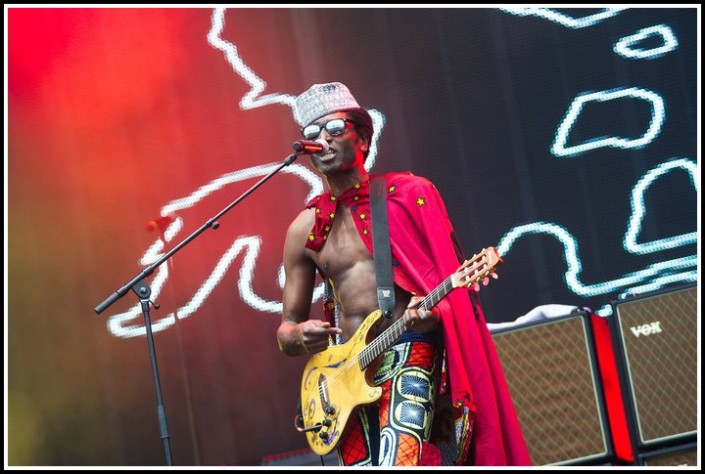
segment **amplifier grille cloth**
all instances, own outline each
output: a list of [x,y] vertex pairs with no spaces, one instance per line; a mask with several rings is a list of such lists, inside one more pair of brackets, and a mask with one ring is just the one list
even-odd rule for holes
[[[696,287],[617,304],[616,309],[626,361],[626,366],[636,414],[640,441],[646,442],[697,431],[697,330]],[[653,328],[651,334],[645,336],[644,329],[637,338],[638,328]]]
[[607,453],[607,445],[595,381],[597,370],[589,349],[590,345],[586,330],[586,320],[583,315],[499,333],[494,333],[493,337],[503,368],[527,445],[534,465],[574,463]]

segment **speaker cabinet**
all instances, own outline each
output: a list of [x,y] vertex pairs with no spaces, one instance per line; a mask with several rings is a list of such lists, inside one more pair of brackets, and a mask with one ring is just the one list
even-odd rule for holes
[[624,392],[625,408],[637,452],[681,443],[697,434],[697,398],[698,394],[697,351],[698,326],[697,305],[697,286],[688,286],[666,292],[653,293],[613,303],[612,327],[614,332],[616,358]]
[[610,462],[612,455],[612,447],[593,341],[592,332],[587,313],[578,312],[538,323],[532,323],[494,332],[492,336],[509,388],[533,464],[538,465],[586,465]]
[[638,456],[639,465],[648,466],[698,466],[697,447],[697,443],[693,442],[684,445],[660,449],[650,452],[644,453]]

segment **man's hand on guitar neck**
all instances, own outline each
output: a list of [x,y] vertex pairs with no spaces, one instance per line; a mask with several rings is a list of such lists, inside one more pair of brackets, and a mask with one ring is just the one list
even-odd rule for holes
[[438,327],[441,315],[439,310],[435,307],[430,310],[418,306],[421,301],[423,301],[424,297],[414,296],[411,299],[403,316],[406,328],[419,333],[423,333],[431,331]]
[[481,285],[479,281],[477,282],[473,285],[473,289],[477,292],[479,292],[481,288],[481,286],[487,286],[488,285],[490,281],[490,277],[495,280],[499,278],[497,274],[493,272],[488,277],[484,277],[481,281],[482,285]]

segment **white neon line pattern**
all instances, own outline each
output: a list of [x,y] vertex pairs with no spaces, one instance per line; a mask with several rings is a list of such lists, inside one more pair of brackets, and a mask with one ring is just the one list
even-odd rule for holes
[[535,8],[508,7],[499,9],[508,13],[519,16],[534,16],[542,18],[566,27],[573,29],[579,29],[596,25],[604,20],[618,15],[624,8],[606,8],[602,11],[594,14],[579,18],[575,18],[553,9],[547,8]]
[[[659,133],[665,117],[663,99],[654,92],[634,87],[580,94],[573,103],[557,131],[552,153],[559,157],[574,156],[599,147],[640,148],[651,142]],[[527,235],[546,234],[558,240],[563,246],[567,268],[564,278],[568,288],[577,295],[588,297],[622,291],[621,296],[658,289],[670,283],[697,281],[697,255],[660,262],[610,281],[588,284],[581,281],[582,264],[579,257],[577,240],[566,229],[557,224],[540,221],[513,228],[503,236],[497,247],[502,256],[507,254],[517,240]],[[602,102],[624,97],[648,101],[652,107],[652,117],[647,131],[637,139],[614,137],[594,139],[580,145],[565,147],[568,137],[584,105],[591,101]],[[252,280],[262,240],[260,236],[239,236],[220,258],[207,278],[196,291],[188,303],[174,312],[152,322],[152,331],[157,332],[174,325],[177,316],[182,320],[197,311],[239,255],[244,254],[237,286],[243,301],[256,310],[271,313],[281,313],[281,302],[267,300],[257,295],[253,288]],[[632,213],[623,242],[626,251],[642,254],[693,243],[698,239],[693,233],[640,243],[636,241],[646,212],[643,196],[654,181],[673,170],[681,169],[688,172],[697,193],[697,165],[688,159],[674,159],[661,164],[644,175],[632,191]],[[225,24],[225,8],[215,8],[211,17],[212,25],[206,39],[212,47],[223,52],[234,72],[252,88],[239,100],[239,107],[244,110],[275,104],[293,107],[295,96],[284,93],[263,94],[267,83],[250,68],[239,54],[236,46],[221,37]],[[630,37],[622,38],[615,46],[615,52],[627,57],[650,58],[663,54],[677,47],[677,42],[667,26],[660,25],[654,29],[645,29]],[[161,215],[165,216],[195,205],[205,197],[232,183],[264,176],[281,164],[273,163],[240,170],[223,175],[185,197],[172,201],[162,208]],[[501,8],[505,12],[520,16],[537,16],[574,29],[589,27],[618,14],[622,9],[605,9],[599,13],[576,19],[551,9],[539,8]],[[143,315],[138,303],[126,312],[109,316],[107,324],[109,330],[115,337],[126,338],[146,335],[143,324],[135,322]],[[304,180],[311,188],[306,200],[323,191],[322,179],[303,165],[294,164],[281,170]],[[378,141],[385,124],[385,115],[374,109],[369,109],[375,130],[366,167],[369,171],[375,163]],[[151,284],[153,300],[157,298],[169,276],[168,264],[159,266]],[[145,266],[151,264],[163,254],[164,242],[157,238],[141,258],[139,264]],[[639,50],[632,46],[652,33],[664,36],[664,46],[653,50]],[[165,241],[170,242],[185,226],[179,215],[164,232]],[[281,289],[284,284],[284,271],[280,265],[276,282]],[[596,312],[603,315],[611,314],[611,305],[605,305]],[[320,284],[314,291],[314,301],[322,296],[323,288]]]
[[699,186],[697,164],[687,159],[674,159],[661,164],[644,175],[633,189],[630,202],[632,211],[623,243],[625,249],[630,252],[641,255],[657,251],[679,247],[684,245],[697,243],[697,231],[677,236],[673,236],[649,242],[640,243],[636,241],[642,227],[642,223],[646,214],[645,195],[651,185],[662,176],[675,170],[683,170],[688,174],[693,185],[694,196],[697,196]]
[[[564,278],[568,288],[577,295],[585,297],[614,294],[622,292],[620,296],[624,296],[657,289],[675,282],[697,282],[697,255],[662,261],[648,266],[641,270],[632,272],[610,281],[586,285],[580,278],[582,264],[579,256],[577,239],[567,230],[556,223],[536,222],[515,227],[502,237],[497,247],[500,255],[506,255],[518,239],[527,235],[547,234],[558,240],[564,247],[563,253],[567,268]],[[632,213],[623,246],[627,252],[643,254],[650,253],[694,243],[697,239],[696,233],[666,238],[644,244],[635,243],[641,229],[641,225],[646,214],[643,197],[648,188],[658,179],[674,169],[682,169],[689,173],[694,186],[695,196],[698,188],[696,163],[686,159],[678,159],[663,163],[648,171],[639,181],[632,191]],[[606,315],[609,310],[607,306],[600,308],[601,314]]]
[[[269,301],[257,295],[252,286],[254,269],[262,240],[260,236],[242,236],[237,238],[216,264],[210,275],[197,290],[187,304],[177,310],[158,319],[153,319],[151,324],[153,332],[161,331],[173,325],[177,318],[184,319],[194,313],[203,303],[240,253],[244,253],[237,286],[243,301],[256,310],[271,313],[281,313],[282,303],[278,301]],[[245,110],[273,104],[280,104],[294,107],[295,95],[276,93],[260,96],[267,84],[246,65],[238,53],[237,46],[221,38],[224,26],[225,8],[218,8],[213,11],[211,28],[207,36],[208,42],[215,48],[224,52],[227,61],[232,67],[234,72],[252,87],[239,102],[240,107]],[[169,243],[183,227],[183,221],[175,212],[195,205],[207,196],[232,183],[265,176],[282,163],[272,163],[251,167],[226,174],[199,188],[189,195],[170,202],[161,209],[160,215],[176,214],[178,218],[166,228],[164,238]],[[141,307],[139,303],[127,311],[107,317],[107,327],[111,334],[123,338],[146,335],[144,324],[130,324],[142,316]],[[311,189],[304,202],[323,191],[323,183],[319,175],[302,165],[293,164],[280,170],[298,177],[309,184]],[[385,126],[385,117],[380,111],[369,109],[375,131],[365,165],[368,170],[375,164],[378,147],[378,141]],[[169,276],[168,265],[163,263],[157,270],[152,282],[152,300],[157,298]],[[158,238],[140,259],[140,265],[146,266],[155,262],[162,254],[164,243]],[[314,291],[313,301],[320,299],[323,293],[323,285],[319,284]],[[283,268],[279,268],[278,283],[283,288],[284,279]]]
[[[675,35],[669,26],[661,24],[639,30],[633,35],[627,36],[622,38],[616,42],[613,48],[614,52],[626,58],[635,59],[655,59],[661,57],[665,54],[678,48],[678,41]],[[660,35],[663,40],[662,46],[654,48],[647,49],[636,47],[650,37]]]
[[[624,149],[636,149],[643,148],[654,140],[660,133],[665,117],[665,108],[663,100],[657,93],[636,87],[631,87],[595,92],[584,92],[578,95],[569,108],[565,117],[561,122],[556,133],[554,143],[551,148],[551,153],[558,157],[572,157],[602,147],[610,147]],[[571,131],[578,121],[579,116],[585,105],[591,102],[600,103],[623,98],[629,98],[646,101],[650,104],[652,112],[648,127],[641,136],[635,138],[615,137],[597,137],[587,140],[583,143],[571,146],[566,146]]]

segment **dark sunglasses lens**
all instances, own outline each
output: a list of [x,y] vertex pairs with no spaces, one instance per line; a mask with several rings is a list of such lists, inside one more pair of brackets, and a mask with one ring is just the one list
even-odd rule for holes
[[[328,134],[332,136],[337,136],[343,133],[345,129],[345,120],[341,119],[333,119],[326,123],[324,126]],[[304,138],[309,140],[313,140],[319,137],[322,128],[321,125],[316,124],[312,124],[307,126],[302,130],[302,134]]]
[[327,122],[325,126],[326,130],[329,134],[333,136],[340,135],[345,129],[345,121],[341,119],[334,119],[328,122]]
[[315,139],[319,136],[321,129],[322,128],[318,125],[308,125],[302,130],[302,134],[305,139],[311,140]]

